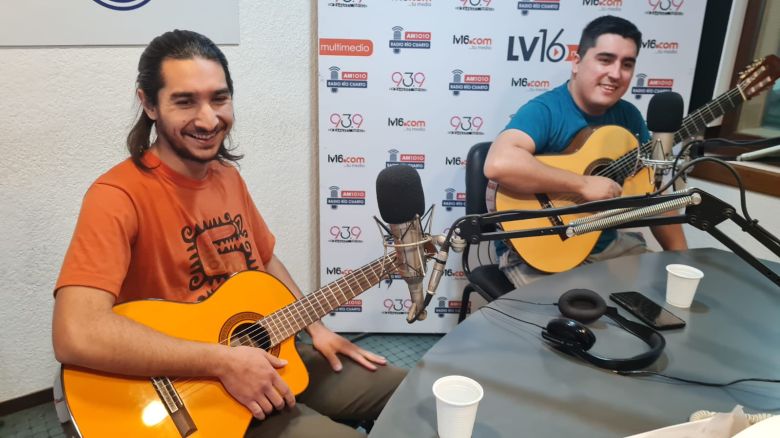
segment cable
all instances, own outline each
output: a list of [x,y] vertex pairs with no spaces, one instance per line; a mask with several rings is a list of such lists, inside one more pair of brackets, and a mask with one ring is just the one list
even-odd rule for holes
[[745,147],[759,145],[775,145],[780,143],[780,137],[767,138],[763,138],[754,140],[733,140],[719,137],[710,139],[700,140],[705,143],[724,143],[728,146],[735,147]]
[[662,377],[673,380],[689,383],[712,387],[724,387],[748,381],[772,383],[780,383],[780,379],[754,378],[744,378],[725,383],[704,382],[695,380],[672,376],[653,371],[641,370],[637,370],[633,371],[612,371],[615,373],[621,375],[653,375]]
[[[691,140],[682,146],[678,153],[675,157],[673,164],[672,169],[676,169],[679,160],[687,151],[692,145],[699,144],[704,142],[704,140]],[[687,176],[683,174],[683,180],[687,183]]]
[[669,181],[664,184],[656,191],[647,196],[652,197],[660,194],[670,187],[674,182],[676,180],[682,176],[689,167],[704,161],[711,161],[726,167],[734,177],[738,185],[740,196],[741,210],[742,208],[743,215],[747,221],[757,223],[750,216],[748,213],[746,204],[745,189],[741,178],[734,168],[725,161],[711,157],[700,157],[685,164],[673,175]]
[[529,304],[538,305],[546,305],[557,306],[557,303],[539,303],[515,298],[503,297],[503,296],[495,299],[494,301],[504,300],[509,301],[515,301]]
[[480,310],[484,309],[488,309],[493,310],[506,316],[517,321],[531,325],[535,326],[544,330],[546,327],[540,325],[532,322],[515,317],[507,313],[490,306],[491,305],[485,305],[480,308]]
[[[684,173],[686,169],[703,161],[711,161],[726,167],[736,180],[739,189],[740,197],[740,205],[744,218],[753,225],[758,225],[758,220],[752,219],[747,210],[746,197],[744,185],[740,176],[733,167],[723,160],[711,157],[700,157],[689,162],[682,166],[678,172],[672,176],[671,180],[665,184],[655,192],[648,196],[654,196],[664,191],[678,178]],[[780,239],[770,233],[767,233],[767,237],[775,243],[780,244]]]
[[480,242],[476,245],[477,255],[477,261],[481,267],[482,264],[483,265],[481,258],[480,250],[482,242]]

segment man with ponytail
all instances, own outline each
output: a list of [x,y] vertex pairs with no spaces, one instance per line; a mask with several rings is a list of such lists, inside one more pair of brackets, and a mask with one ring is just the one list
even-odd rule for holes
[[[306,328],[313,345],[298,343],[299,351],[313,379],[297,400],[277,372],[287,363],[259,348],[200,343],[171,337],[112,312],[113,305],[133,300],[154,298],[193,303],[207,298],[234,273],[246,270],[266,271],[282,281],[298,298],[301,293],[282,262],[274,254],[275,239],[259,212],[234,164],[242,157],[225,144],[233,124],[233,84],[224,53],[207,37],[193,32],[176,30],[155,38],[144,51],[138,64],[137,95],[142,106],[139,118],[126,138],[130,157],[99,177],[85,194],[79,219],[55,288],[56,301],[53,322],[53,341],[56,358],[63,363],[121,375],[214,377],[257,418],[247,434],[253,436],[338,437],[363,436],[358,431],[328,418],[351,421],[374,420],[404,376],[404,371],[386,364],[385,358],[361,349],[316,321]],[[233,251],[221,251],[220,240],[234,239]]]

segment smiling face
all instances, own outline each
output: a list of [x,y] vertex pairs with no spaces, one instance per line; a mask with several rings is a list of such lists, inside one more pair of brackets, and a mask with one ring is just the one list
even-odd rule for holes
[[638,49],[634,40],[615,34],[607,33],[599,36],[594,47],[589,48],[582,59],[577,53],[572,68],[572,78],[569,84],[569,88],[577,106],[586,113],[593,116],[602,114],[619,101],[628,89],[634,70]]
[[233,110],[232,97],[228,87],[223,67],[216,61],[196,57],[191,59],[166,59],[162,62],[161,73],[164,85],[158,93],[156,106],[152,106],[140,90],[139,95],[147,114],[155,123],[157,138],[152,148],[164,163],[178,172],[197,179],[205,177],[210,162],[216,158],[218,152],[233,124]]

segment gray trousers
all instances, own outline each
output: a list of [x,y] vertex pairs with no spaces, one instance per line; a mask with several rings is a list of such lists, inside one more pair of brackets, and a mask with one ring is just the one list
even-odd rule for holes
[[245,436],[254,438],[265,437],[362,437],[366,435],[353,428],[332,420],[332,418],[341,420],[362,421],[376,419],[393,392],[406,375],[406,370],[389,365],[379,366],[377,371],[370,371],[346,357],[340,356],[343,365],[342,372],[335,373],[326,359],[310,345],[298,342],[296,346],[306,366],[310,379],[308,388],[296,397],[296,404],[294,408],[277,411],[262,421],[253,420]]
[[[642,233],[638,232],[630,232],[618,231],[617,238],[613,241],[602,251],[598,253],[589,255],[583,264],[606,260],[623,256],[639,254],[649,251]],[[548,275],[531,267],[524,263],[514,250],[511,249],[503,254],[499,260],[499,267],[508,279],[518,288],[533,282]]]

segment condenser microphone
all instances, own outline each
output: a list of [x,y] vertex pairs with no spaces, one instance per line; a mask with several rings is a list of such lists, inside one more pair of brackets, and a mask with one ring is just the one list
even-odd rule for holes
[[656,190],[661,184],[664,176],[673,167],[673,157],[672,148],[675,144],[674,135],[681,127],[683,116],[683,100],[681,95],[675,92],[670,91],[654,95],[649,102],[647,112],[647,129],[652,132],[651,157],[646,163],[654,169],[654,177]]
[[379,174],[376,181],[377,202],[381,218],[388,224],[392,242],[389,246],[396,248],[398,271],[408,286],[412,303],[407,316],[407,322],[426,319],[427,314],[424,308],[424,295],[422,283],[426,269],[424,245],[432,240],[430,235],[425,234],[421,222],[425,207],[424,194],[419,174],[414,168],[404,165],[398,165],[383,169]]

